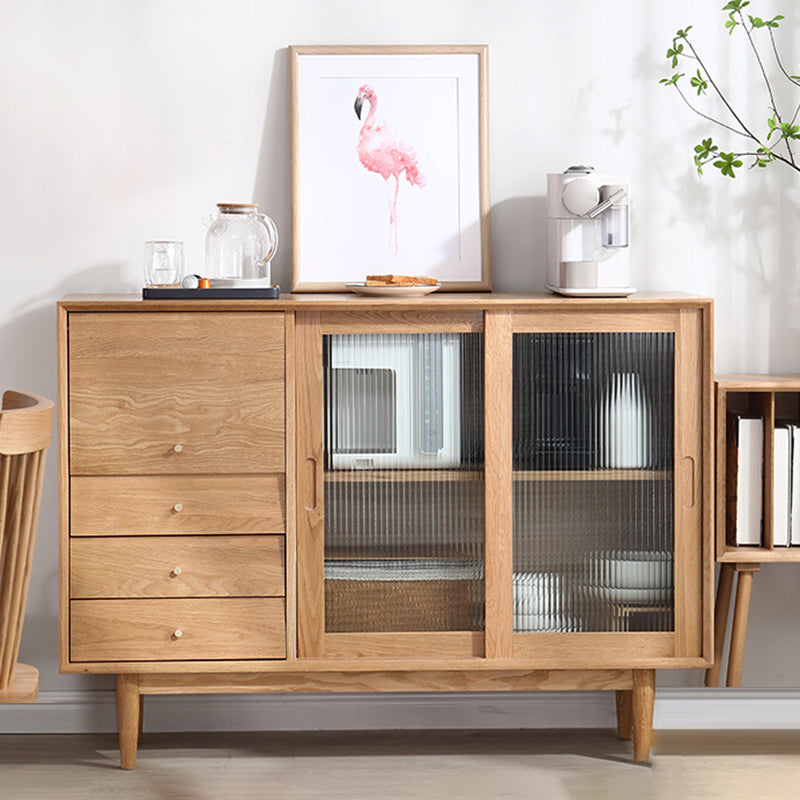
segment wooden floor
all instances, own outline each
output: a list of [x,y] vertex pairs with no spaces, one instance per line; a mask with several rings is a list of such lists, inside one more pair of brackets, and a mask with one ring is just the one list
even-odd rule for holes
[[800,732],[774,733],[752,732],[660,733],[650,765],[632,763],[629,743],[619,741],[612,731],[369,732],[279,733],[145,734],[136,771],[119,770],[115,738],[109,735],[83,736],[0,736],[0,796],[3,800],[120,798],[126,800],[213,800],[263,798],[274,800],[357,800],[399,799],[520,800],[575,798],[700,800],[704,798],[794,800],[800,795]]

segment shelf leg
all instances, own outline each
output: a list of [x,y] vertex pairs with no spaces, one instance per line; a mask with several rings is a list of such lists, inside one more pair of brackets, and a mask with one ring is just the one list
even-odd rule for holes
[[723,563],[720,570],[714,614],[714,664],[705,672],[705,687],[719,687],[725,636],[729,615],[735,569],[733,564]]
[[632,690],[616,690],[616,705],[618,738],[622,740],[630,740],[633,735],[633,694]]
[[632,709],[634,761],[649,761],[652,737],[652,728],[655,692],[655,669],[633,669]]
[[731,637],[726,686],[731,687],[739,687],[741,683],[742,668],[747,626],[754,573],[760,570],[760,564],[751,564],[736,564],[735,569],[738,574],[737,586]]
[[140,693],[139,696],[139,710],[138,725],[137,744],[141,744],[143,739],[143,728],[144,706],[144,695]]
[[138,675],[121,675],[117,676],[117,708],[120,756],[121,769],[134,769],[136,765],[137,743],[139,731],[140,709],[140,697]]

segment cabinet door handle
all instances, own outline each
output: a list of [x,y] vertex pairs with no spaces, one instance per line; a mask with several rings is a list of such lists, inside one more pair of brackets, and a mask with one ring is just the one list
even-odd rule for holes
[[306,511],[313,512],[317,510],[318,499],[317,472],[317,460],[314,458],[307,458],[305,462],[306,469],[305,482],[309,492],[308,501],[305,505]]
[[181,503],[175,503],[173,507],[173,511],[177,513],[182,511],[183,507]]
[[695,459],[691,456],[685,456],[683,459],[687,475],[688,487],[686,507],[690,508],[694,507],[696,500],[696,464]]
[[170,574],[171,577],[178,577],[182,572],[181,566],[177,566],[172,569],[172,570]]
[[178,639],[182,637],[183,633],[182,629],[178,628],[173,631],[172,636],[174,639]]
[[184,447],[180,444],[175,444],[172,449],[176,453],[181,453]]

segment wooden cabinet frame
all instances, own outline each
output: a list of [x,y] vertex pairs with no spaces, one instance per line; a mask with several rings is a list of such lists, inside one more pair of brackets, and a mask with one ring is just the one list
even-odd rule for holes
[[[421,299],[375,299],[341,295],[289,297],[276,301],[141,301],[135,298],[72,298],[59,304],[61,576],[60,648],[62,672],[117,673],[121,757],[124,768],[134,767],[142,716],[141,701],[146,694],[294,691],[458,691],[596,689],[617,691],[618,735],[634,739],[634,757],[642,761],[649,753],[656,668],[709,666],[712,656],[713,550],[712,531],[712,305],[710,300],[680,296],[641,296],[625,299],[564,299],[549,295],[434,295]],[[70,661],[69,589],[70,541],[70,372],[76,356],[69,349],[69,323],[71,314],[156,314],[176,311],[186,315],[201,312],[284,314],[285,442],[285,560],[286,658],[273,659],[135,662],[118,659],[81,663]],[[675,405],[674,509],[676,574],[674,631],[663,633],[513,633],[512,436],[512,337],[515,332],[538,332],[668,331],[674,335]],[[322,336],[331,333],[394,333],[407,332],[482,332],[484,351],[485,630],[460,632],[326,633],[324,625],[323,400]],[[250,342],[243,326],[241,351],[246,359]],[[85,518],[88,508],[75,507],[76,518]]]

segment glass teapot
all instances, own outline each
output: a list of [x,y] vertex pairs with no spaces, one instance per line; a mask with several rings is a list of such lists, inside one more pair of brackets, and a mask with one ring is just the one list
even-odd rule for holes
[[258,204],[226,204],[217,204],[217,217],[208,216],[203,220],[208,227],[205,240],[205,270],[208,278],[231,282],[243,280],[252,286],[257,280],[259,285],[269,285],[271,281],[271,261],[277,250],[279,241],[277,227],[272,219],[258,211]]

